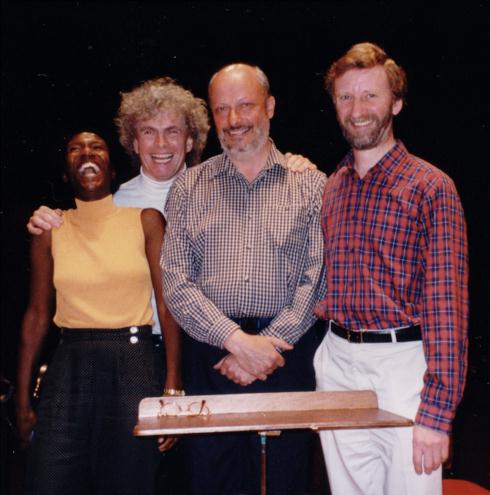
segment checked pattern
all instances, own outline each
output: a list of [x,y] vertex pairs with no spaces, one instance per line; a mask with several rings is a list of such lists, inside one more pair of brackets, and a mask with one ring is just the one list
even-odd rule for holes
[[351,329],[384,329],[421,324],[427,367],[417,423],[442,431],[449,431],[455,409],[462,396],[466,373],[468,301],[467,244],[463,210],[455,187],[451,179],[437,168],[408,153],[404,145],[399,141],[361,180],[355,171],[352,152],[345,158],[327,183],[323,201],[322,224],[325,240],[326,296],[316,308],[317,315]]

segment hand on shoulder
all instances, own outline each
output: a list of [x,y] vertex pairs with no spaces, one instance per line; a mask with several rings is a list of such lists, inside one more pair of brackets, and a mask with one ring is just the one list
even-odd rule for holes
[[60,227],[63,223],[63,212],[59,209],[54,210],[46,206],[42,206],[34,211],[27,224],[27,229],[30,234],[35,235],[39,235],[46,231]]
[[308,170],[317,170],[317,166],[311,162],[308,158],[298,154],[293,154],[289,152],[285,154],[286,162],[286,166],[291,172],[298,173],[302,173]]

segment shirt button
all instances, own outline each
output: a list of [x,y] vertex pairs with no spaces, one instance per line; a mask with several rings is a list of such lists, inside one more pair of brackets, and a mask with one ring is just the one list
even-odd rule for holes
[[131,326],[130,328],[130,332],[131,334],[135,334],[138,333],[139,330],[137,326]]
[[246,248],[247,250],[251,250],[251,245],[247,245]]
[[248,283],[250,279],[248,278],[250,277],[247,277],[243,280]]
[[135,344],[138,343],[138,337],[137,337],[133,335],[134,336],[129,337],[131,338],[129,339],[131,344]]

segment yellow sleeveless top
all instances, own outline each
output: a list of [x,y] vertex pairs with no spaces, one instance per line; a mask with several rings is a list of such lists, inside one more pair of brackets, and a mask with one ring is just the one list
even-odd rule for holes
[[134,325],[152,324],[151,294],[152,288],[150,272],[145,252],[145,242],[140,208],[121,208],[114,205],[110,195],[100,200],[87,202],[76,199],[77,208],[64,212],[64,223],[60,228],[52,230],[52,254],[54,262],[54,284],[56,291],[56,312],[54,321],[58,326],[68,328],[117,328]]

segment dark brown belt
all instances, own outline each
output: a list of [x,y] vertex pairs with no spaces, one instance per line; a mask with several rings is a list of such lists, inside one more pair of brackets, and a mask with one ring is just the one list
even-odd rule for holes
[[417,341],[421,340],[421,329],[419,325],[391,330],[350,330],[338,325],[332,321],[330,321],[330,328],[333,333],[338,336],[345,339],[351,343],[387,343],[404,342]]

